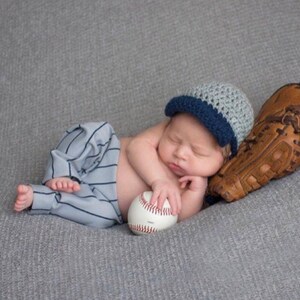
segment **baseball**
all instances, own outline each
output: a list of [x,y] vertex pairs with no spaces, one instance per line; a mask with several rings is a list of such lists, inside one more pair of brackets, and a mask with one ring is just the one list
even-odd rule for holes
[[162,210],[158,209],[156,206],[149,203],[152,195],[152,191],[145,191],[134,199],[129,208],[128,215],[128,223],[129,227],[134,234],[140,235],[152,233],[166,229],[176,224],[178,217],[171,214],[171,208],[169,202],[165,201]]

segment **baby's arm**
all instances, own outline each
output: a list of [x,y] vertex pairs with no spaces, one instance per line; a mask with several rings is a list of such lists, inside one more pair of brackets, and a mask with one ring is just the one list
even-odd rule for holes
[[179,179],[182,188],[185,188],[188,184],[188,189],[181,195],[182,207],[181,211],[179,215],[178,221],[181,221],[190,217],[194,215],[200,211],[203,205],[204,199],[208,181],[206,177],[192,176],[184,176]]
[[179,188],[176,184],[169,179],[164,168],[164,166],[159,157],[157,152],[159,143],[164,131],[168,125],[169,121],[164,121],[155,126],[152,127],[139,134],[131,140],[127,148],[127,157],[131,165],[137,173],[151,188],[153,192],[153,195],[150,201],[151,205],[157,203],[157,207],[161,209],[166,198],[168,198],[173,214],[178,214],[181,208],[181,202]]

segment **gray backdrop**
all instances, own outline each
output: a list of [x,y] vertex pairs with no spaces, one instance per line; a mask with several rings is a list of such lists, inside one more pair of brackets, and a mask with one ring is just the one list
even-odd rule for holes
[[17,183],[37,183],[41,180],[49,149],[55,146],[65,128],[75,123],[87,121],[107,120],[114,126],[119,136],[133,134],[163,119],[163,109],[167,101],[185,88],[212,80],[227,81],[239,86],[249,97],[257,113],[263,102],[279,87],[290,82],[299,82],[300,59],[300,2],[296,0],[232,0],[170,0],[158,1],[116,0],[110,1],[84,0],[0,0],[0,145],[1,181],[0,217],[0,299],[283,299],[300,299],[299,172],[277,181],[233,204],[219,203],[162,233],[141,237],[132,236],[126,224],[106,230],[96,230],[50,216],[30,216],[25,213],[17,214],[12,211]]

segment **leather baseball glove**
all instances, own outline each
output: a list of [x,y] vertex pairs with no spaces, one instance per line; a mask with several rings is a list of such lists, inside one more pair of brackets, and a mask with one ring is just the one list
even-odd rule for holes
[[242,143],[239,148],[237,155],[225,164],[217,174],[211,178],[208,188],[208,194],[214,196],[220,196],[228,202],[236,201],[244,197],[250,192],[258,189],[269,182],[272,178],[280,178],[295,171],[300,166],[300,84],[287,84],[276,91],[264,104],[255,120],[254,126],[250,133]]

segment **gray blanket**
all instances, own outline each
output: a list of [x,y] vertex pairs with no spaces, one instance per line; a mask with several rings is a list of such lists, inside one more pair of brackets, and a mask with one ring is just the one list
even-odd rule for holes
[[52,216],[30,216],[25,213],[15,214],[12,209],[17,183],[39,183],[42,177],[49,150],[56,145],[64,129],[75,123],[108,120],[120,136],[131,135],[163,119],[163,108],[168,100],[184,89],[211,80],[231,82],[242,89],[248,95],[257,113],[263,102],[278,88],[284,84],[299,81],[300,59],[300,4],[298,0],[264,0],[260,1],[176,0],[153,1],[123,0],[108,1],[84,0],[0,0],[0,146],[1,177],[0,220],[0,299],[273,299],[300,299],[300,231],[299,172],[272,182],[238,202],[230,204],[221,202],[164,232],[145,236],[133,236],[126,224],[105,230],[96,230]]

